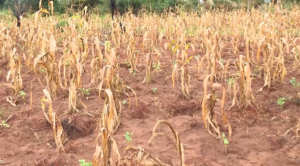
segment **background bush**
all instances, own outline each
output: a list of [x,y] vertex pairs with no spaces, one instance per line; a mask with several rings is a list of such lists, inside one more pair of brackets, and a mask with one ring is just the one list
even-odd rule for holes
[[[140,10],[145,9],[149,11],[157,12],[161,12],[165,9],[172,7],[178,6],[182,9],[187,10],[199,10],[198,5],[204,5],[199,2],[206,2],[206,8],[207,5],[216,7],[221,6],[227,6],[234,8],[245,7],[247,3],[247,0],[115,0],[116,4],[117,11],[122,14],[129,10],[127,9],[131,7],[136,15]],[[90,11],[92,8],[94,13],[96,11],[101,14],[110,12],[111,9],[110,4],[110,0],[54,0],[55,12],[61,13],[70,12],[71,6],[76,11],[83,9],[84,6],[88,6]],[[22,11],[30,12],[37,11],[39,7],[39,0],[19,0]],[[14,0],[0,0],[0,7],[6,9],[11,8],[9,9],[14,9]],[[251,0],[251,9],[254,5],[256,7],[262,5],[267,1],[264,0]],[[288,8],[292,3],[299,3],[300,0],[282,0],[283,6]],[[43,0],[43,7],[48,9],[48,4],[49,0]]]

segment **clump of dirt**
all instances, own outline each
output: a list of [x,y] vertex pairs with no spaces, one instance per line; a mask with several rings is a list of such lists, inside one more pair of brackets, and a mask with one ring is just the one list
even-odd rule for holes
[[184,115],[193,116],[194,113],[199,110],[199,106],[194,102],[193,101],[183,100],[183,101],[175,103],[170,103],[167,105],[167,109],[170,114],[174,116],[179,116]]
[[66,134],[67,134],[68,138],[72,140],[86,136],[92,134],[96,127],[97,127],[96,122],[96,120],[86,116],[89,116],[87,115],[83,116],[72,116],[62,119],[61,123]]
[[135,106],[131,112],[131,116],[132,118],[141,119],[145,118],[145,112],[149,112],[149,108],[148,110],[149,106],[153,103],[151,102],[147,104],[145,103],[139,103],[139,104],[136,108]]

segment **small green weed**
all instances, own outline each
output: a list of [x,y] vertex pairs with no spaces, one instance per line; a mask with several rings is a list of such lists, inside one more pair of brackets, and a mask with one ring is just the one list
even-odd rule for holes
[[92,163],[91,162],[87,162],[83,159],[79,159],[81,160],[78,160],[80,164],[80,166],[92,166]]
[[152,89],[152,93],[155,94],[157,93],[157,87],[153,88]]
[[299,87],[300,86],[300,82],[297,83],[295,77],[292,77],[291,81],[290,79],[290,83],[294,86],[292,87]]
[[90,89],[88,88],[89,89],[82,88],[81,90],[82,94],[86,97],[86,100],[88,100],[90,93]]
[[25,98],[26,94],[24,91],[20,91],[19,94],[22,98],[23,100]]
[[290,100],[292,98],[281,97],[279,98],[278,98],[277,103],[280,107],[282,112],[282,110],[284,105],[286,101],[286,100]]
[[226,156],[227,154],[227,145],[229,145],[229,142],[226,137],[224,133],[222,133],[223,144],[224,144],[225,150]]
[[132,137],[131,136],[135,133],[133,132],[131,133],[127,131],[125,135],[124,136],[128,144],[132,141]]
[[8,128],[11,126],[7,124],[5,120],[1,120],[3,121],[0,123],[0,127],[1,126]]

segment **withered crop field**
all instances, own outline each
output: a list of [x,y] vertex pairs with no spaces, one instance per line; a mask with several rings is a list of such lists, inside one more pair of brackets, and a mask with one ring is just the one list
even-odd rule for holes
[[[110,165],[135,166],[169,165],[210,166],[300,166],[300,69],[300,8],[295,7],[289,11],[262,11],[254,9],[248,13],[244,10],[224,11],[208,11],[204,13],[171,12],[160,14],[141,14],[137,17],[129,13],[117,18],[112,23],[111,16],[88,15],[83,12],[73,16],[57,16],[40,11],[23,18],[20,28],[16,26],[16,22],[12,17],[0,21],[0,165],[23,166],[71,166],[87,164],[106,166]],[[121,21],[124,27],[118,26]]]

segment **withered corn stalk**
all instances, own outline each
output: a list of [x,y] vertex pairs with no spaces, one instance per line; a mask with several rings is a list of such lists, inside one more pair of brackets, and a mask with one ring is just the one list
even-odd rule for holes
[[[41,103],[42,105],[42,110],[47,121],[52,125],[54,138],[55,140],[57,150],[57,154],[58,153],[62,151],[64,152],[64,145],[68,139],[66,134],[65,133],[61,124],[61,121],[57,116],[53,109],[52,102],[52,100],[49,92],[45,89],[43,91],[46,98],[43,98]],[[46,106],[44,102],[48,103],[48,113],[46,110]]]
[[13,89],[14,91],[13,95],[17,95],[19,92],[23,87],[23,83],[21,75],[21,61],[20,57],[19,57],[15,55],[16,51],[16,49],[13,49],[10,53],[8,58],[9,58],[8,64],[9,70],[6,77],[6,81],[9,81],[11,77],[11,79],[10,83],[4,83],[1,85],[7,86]]
[[188,69],[188,67],[189,61],[192,57],[188,59],[187,56],[187,52],[184,50],[183,49],[181,57],[183,65],[182,63],[182,65],[180,71],[181,69],[181,92],[184,98],[187,99],[191,99],[191,97],[192,97],[190,93],[191,91],[190,79],[190,75]]
[[[181,166],[185,166],[184,152],[184,148],[180,138],[178,132],[176,132],[170,123],[164,120],[159,120],[155,125],[153,129],[152,135],[153,136],[149,139],[148,144],[151,144],[157,136],[165,136],[170,139],[173,143],[178,154],[180,159],[180,164]],[[170,136],[166,133],[162,132],[158,132],[157,129],[160,125],[162,125],[164,124],[170,128],[171,132],[173,135],[175,139],[174,141],[172,138],[172,136]]]
[[[105,92],[106,96],[104,106],[101,117],[101,119],[98,125],[98,134],[96,140],[96,150],[94,154],[93,161],[93,165],[101,166],[105,166],[114,165],[119,162],[120,158],[120,155],[116,143],[112,137],[112,136],[117,129],[120,123],[121,109],[121,103],[117,101],[117,103],[114,99],[113,93],[110,89],[106,89]],[[119,110],[117,109],[116,104],[120,105],[118,106]]]
[[[209,82],[209,80],[212,75],[211,73],[210,75],[206,76],[203,83],[204,93],[204,95],[202,101],[202,116],[204,123],[205,127],[207,128],[209,133],[213,136],[217,138],[221,138],[221,133],[214,110],[215,104],[217,101],[221,102],[221,111],[220,111],[222,115],[223,125],[227,125],[228,129],[229,136],[231,137],[232,130],[231,127],[230,123],[228,122],[224,107],[226,96],[226,88],[222,85],[218,83],[213,83]],[[217,99],[216,96],[215,92],[217,88],[222,88],[222,100]],[[211,92],[209,93],[207,88],[211,88]]]

